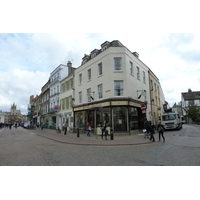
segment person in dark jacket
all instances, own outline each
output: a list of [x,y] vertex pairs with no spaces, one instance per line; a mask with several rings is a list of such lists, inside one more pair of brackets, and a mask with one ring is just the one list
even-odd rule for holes
[[152,142],[155,142],[155,140],[154,136],[155,132],[153,127],[151,123],[152,122],[149,122],[148,127],[150,134],[150,140],[152,140]]
[[161,138],[162,135],[163,140],[163,144],[165,141],[164,132],[164,128],[162,124],[160,123],[162,122],[160,122],[157,127],[157,130],[159,134],[159,142]]
[[103,135],[105,132],[105,138],[107,141],[107,132],[106,127],[107,129],[106,121],[104,121],[102,127],[102,134],[101,138],[103,139]]

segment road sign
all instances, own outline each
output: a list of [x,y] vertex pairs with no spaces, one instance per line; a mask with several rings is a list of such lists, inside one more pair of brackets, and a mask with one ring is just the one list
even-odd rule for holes
[[147,109],[146,105],[141,105],[141,110],[143,111]]

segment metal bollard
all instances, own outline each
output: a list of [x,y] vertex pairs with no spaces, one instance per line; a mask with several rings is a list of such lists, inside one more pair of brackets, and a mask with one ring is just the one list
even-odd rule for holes
[[79,137],[79,127],[77,130],[77,137]]
[[110,139],[113,140],[114,140],[114,132],[112,128],[110,131]]

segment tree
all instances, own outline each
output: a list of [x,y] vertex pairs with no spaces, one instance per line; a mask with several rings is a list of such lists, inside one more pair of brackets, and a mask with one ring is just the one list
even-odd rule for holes
[[196,105],[192,105],[192,104],[187,107],[183,109],[186,111],[188,117],[192,119],[193,122],[197,121],[200,117],[200,107]]

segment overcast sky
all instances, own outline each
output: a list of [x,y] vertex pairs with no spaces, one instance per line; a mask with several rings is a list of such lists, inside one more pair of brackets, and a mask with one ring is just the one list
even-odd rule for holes
[[198,1],[191,0],[189,4],[185,1],[180,2],[173,0],[173,7],[170,1],[144,0],[138,1],[125,0],[123,4],[104,0],[95,3],[91,0],[80,1],[76,0],[69,2],[58,0],[56,4],[46,1],[35,1],[31,4],[24,0],[15,1],[9,0],[2,3],[2,9],[0,14],[2,30],[0,34],[0,110],[9,111],[12,103],[17,104],[17,109],[20,109],[23,114],[27,114],[27,107],[30,95],[36,95],[41,93],[41,88],[47,81],[52,71],[60,64],[66,64],[69,60],[73,63],[73,67],[78,67],[81,63],[83,55],[90,52],[95,49],[100,49],[100,45],[106,41],[118,40],[127,47],[130,51],[139,53],[139,57],[156,75],[159,79],[166,99],[171,106],[181,101],[181,92],[187,92],[189,87],[194,91],[199,91],[200,79],[200,33],[193,34],[187,32],[195,32],[198,21]]
[[100,45],[106,41],[118,40],[127,47],[130,51],[139,53],[139,57],[156,75],[159,79],[166,99],[171,106],[181,100],[181,92],[187,92],[189,87],[194,91],[200,91],[200,34],[186,34],[182,33],[168,34],[144,34],[138,33],[122,34],[100,34],[94,33],[66,34],[51,34],[47,33],[37,34],[39,33],[31,34],[26,33],[20,34],[0,34],[0,89],[0,110],[9,111],[12,103],[17,104],[17,108],[20,109],[23,114],[27,113],[27,107],[30,95],[39,95],[41,91],[41,87],[46,83],[52,71],[60,64],[66,64],[69,59],[73,63],[73,67],[80,66],[84,53],[89,53],[95,48],[100,49]]

